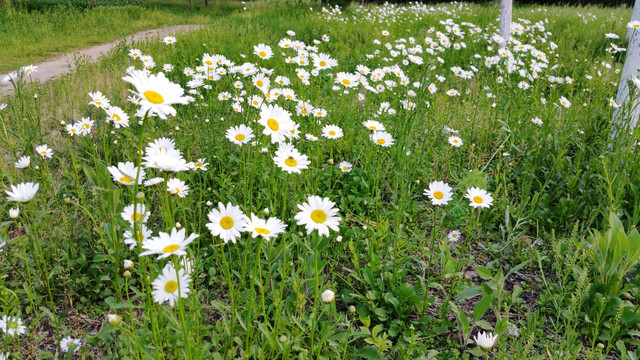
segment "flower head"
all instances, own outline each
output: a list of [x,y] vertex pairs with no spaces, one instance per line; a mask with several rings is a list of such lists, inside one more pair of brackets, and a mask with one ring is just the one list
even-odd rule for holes
[[315,230],[317,230],[320,236],[329,236],[329,229],[336,231],[340,230],[338,226],[341,220],[341,217],[337,216],[339,210],[333,206],[336,204],[328,198],[323,198],[313,195],[308,197],[307,203],[298,204],[298,208],[301,210],[298,214],[294,215],[298,225],[304,225],[308,235]]

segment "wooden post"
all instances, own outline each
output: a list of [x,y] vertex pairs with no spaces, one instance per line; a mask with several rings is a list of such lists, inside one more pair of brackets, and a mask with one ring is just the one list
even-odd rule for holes
[[[620,134],[635,128],[638,122],[638,118],[640,114],[640,89],[635,89],[635,96],[631,104],[629,82],[635,77],[640,77],[640,30],[636,29],[629,29],[627,35],[630,39],[627,49],[627,57],[623,68],[616,98],[616,103],[620,106],[614,110],[612,118],[613,126],[613,139],[617,138]],[[636,0],[632,14],[632,20],[634,15],[640,15],[640,0]]]
[[[504,39],[504,43],[500,44],[500,48],[504,48],[509,41],[510,37],[512,17],[512,0],[501,0],[500,17],[500,36]],[[636,1],[640,1],[640,0],[636,0]]]

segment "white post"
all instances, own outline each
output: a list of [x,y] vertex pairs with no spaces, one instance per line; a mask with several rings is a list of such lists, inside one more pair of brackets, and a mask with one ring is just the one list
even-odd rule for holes
[[[512,0],[501,0],[500,17],[500,36],[504,39],[504,43],[500,44],[500,48],[504,48],[509,41],[510,37],[511,30],[512,14]],[[640,2],[640,0],[636,0],[636,1]]]
[[[635,0],[633,10],[632,9],[631,21],[640,21],[640,0]],[[626,39],[630,41],[632,34],[633,36],[633,29],[629,29],[627,30]]]
[[[616,98],[616,102],[620,107],[613,111],[612,121],[614,127],[612,137],[615,139],[621,132],[625,132],[636,127],[640,113],[640,96],[636,95],[632,104],[630,103],[629,94],[629,81],[635,77],[640,77],[640,30],[634,29],[630,29],[631,32],[629,44],[627,48],[627,57],[623,68]],[[640,0],[636,0],[634,5],[633,14],[640,13]],[[636,94],[640,94],[640,89],[636,89]]]

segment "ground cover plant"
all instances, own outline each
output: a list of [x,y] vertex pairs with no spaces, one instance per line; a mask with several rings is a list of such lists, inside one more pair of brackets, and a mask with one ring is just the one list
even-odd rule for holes
[[4,358],[201,359],[297,359],[607,358],[637,359],[640,283],[637,267],[640,236],[634,226],[640,220],[636,131],[613,134],[611,112],[622,105],[613,100],[625,55],[628,9],[524,7],[514,9],[513,40],[503,48],[497,35],[497,7],[463,4],[349,7],[285,7],[256,2],[195,32],[119,48],[101,63],[80,65],[77,72],[45,86],[20,81],[38,68],[26,67],[6,78],[15,84],[15,95],[1,99],[2,181],[6,196],[0,206],[1,326]]

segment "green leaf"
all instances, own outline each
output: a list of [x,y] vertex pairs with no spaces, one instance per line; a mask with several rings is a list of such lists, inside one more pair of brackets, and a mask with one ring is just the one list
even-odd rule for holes
[[354,355],[360,358],[362,358],[370,360],[382,360],[382,358],[380,354],[374,347],[370,346],[366,346],[362,348],[357,350]]
[[473,313],[473,321],[474,323],[478,320],[484,315],[491,305],[493,299],[489,296],[485,296],[474,306]]
[[472,286],[464,289],[457,294],[455,298],[458,301],[468,299],[476,296],[480,294],[481,292],[481,287],[479,286]]

